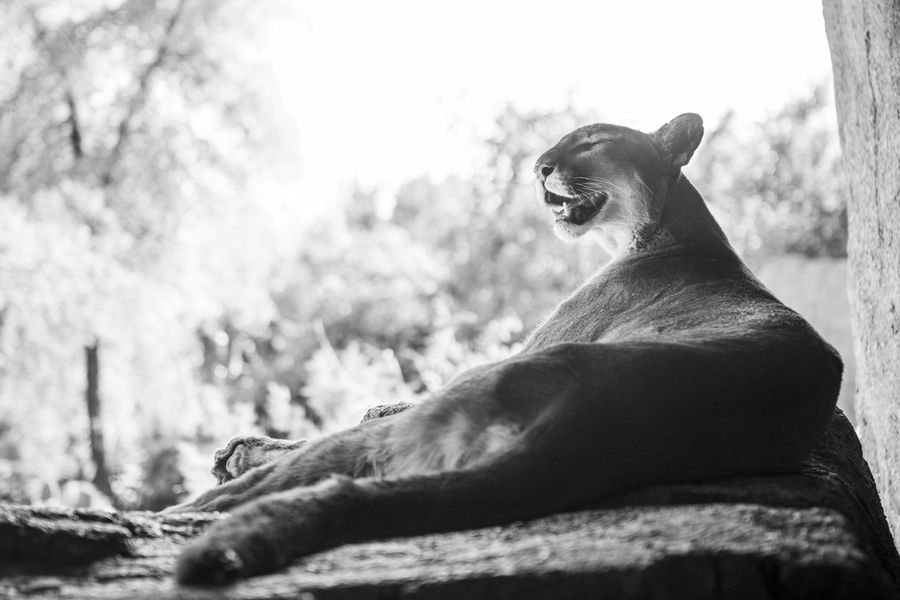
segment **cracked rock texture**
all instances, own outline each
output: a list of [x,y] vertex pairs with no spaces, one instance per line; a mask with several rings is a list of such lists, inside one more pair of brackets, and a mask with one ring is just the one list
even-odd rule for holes
[[636,491],[593,508],[500,527],[346,546],[303,559],[284,571],[211,591],[174,586],[170,573],[180,546],[219,516],[208,514],[164,516],[147,513],[109,513],[0,506],[0,598],[182,598],[498,598],[899,598],[900,563],[856,436],[846,419],[838,413],[822,443],[798,475],[734,478],[694,485],[663,486]]
[[864,447],[869,458],[895,535],[900,537],[900,456],[900,347],[900,173],[900,4],[896,0],[823,0],[823,13],[833,66],[835,99],[843,158],[848,185],[846,190],[849,228],[848,249],[848,287],[856,360],[856,414]]

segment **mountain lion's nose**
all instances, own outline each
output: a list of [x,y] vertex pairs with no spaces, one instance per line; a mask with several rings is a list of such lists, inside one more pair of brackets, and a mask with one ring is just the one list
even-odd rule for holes
[[554,165],[547,163],[538,164],[535,168],[535,172],[541,181],[545,181],[550,175],[554,170]]

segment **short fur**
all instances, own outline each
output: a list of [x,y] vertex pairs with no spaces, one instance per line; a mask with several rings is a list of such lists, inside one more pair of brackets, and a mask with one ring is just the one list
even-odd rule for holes
[[678,117],[651,135],[607,124],[590,125],[569,134],[537,161],[538,192],[556,218],[555,229],[565,239],[596,232],[615,258],[557,307],[516,356],[463,373],[432,398],[404,412],[299,446],[267,449],[259,460],[233,458],[234,451],[252,452],[252,444],[233,443],[218,459],[221,479],[235,478],[177,509],[233,511],[185,549],[178,562],[176,578],[185,583],[210,584],[278,569],[295,558],[348,542],[500,524],[588,505],[638,486],[691,481],[725,475],[786,472],[796,469],[818,440],[834,410],[842,372],[840,357],[804,320],[773,297],[738,259],[698,193],[680,171],[700,142],[702,121],[691,114]]

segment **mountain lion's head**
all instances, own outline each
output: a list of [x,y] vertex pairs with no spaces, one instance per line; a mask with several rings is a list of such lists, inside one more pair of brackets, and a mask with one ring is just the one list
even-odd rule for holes
[[680,115],[653,133],[648,134],[625,127],[606,124],[587,125],[567,135],[538,159],[535,167],[538,195],[555,217],[554,232],[562,239],[569,240],[577,238],[591,230],[596,231],[607,248],[615,251],[646,239],[659,229],[663,206],[669,187],[697,148],[703,134],[702,119],[696,114],[689,113]]

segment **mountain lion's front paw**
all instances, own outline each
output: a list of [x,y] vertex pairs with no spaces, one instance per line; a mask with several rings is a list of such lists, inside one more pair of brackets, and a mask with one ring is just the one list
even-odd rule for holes
[[[336,540],[329,532],[339,528],[344,521],[342,510],[355,489],[349,478],[332,478],[328,484],[273,493],[240,506],[228,517],[214,523],[202,534],[185,545],[176,562],[175,577],[179,584],[198,586],[219,586],[244,578],[277,570],[299,557],[333,546]],[[235,486],[228,483],[223,489]]]
[[277,458],[303,445],[306,441],[293,441],[253,436],[233,437],[224,447],[217,450],[214,456],[214,465],[211,471],[220,485],[235,478],[252,469]]
[[242,576],[246,576],[244,562],[234,549],[224,544],[201,544],[190,544],[182,553],[176,564],[175,577],[179,584],[208,586],[213,585],[225,585]]

